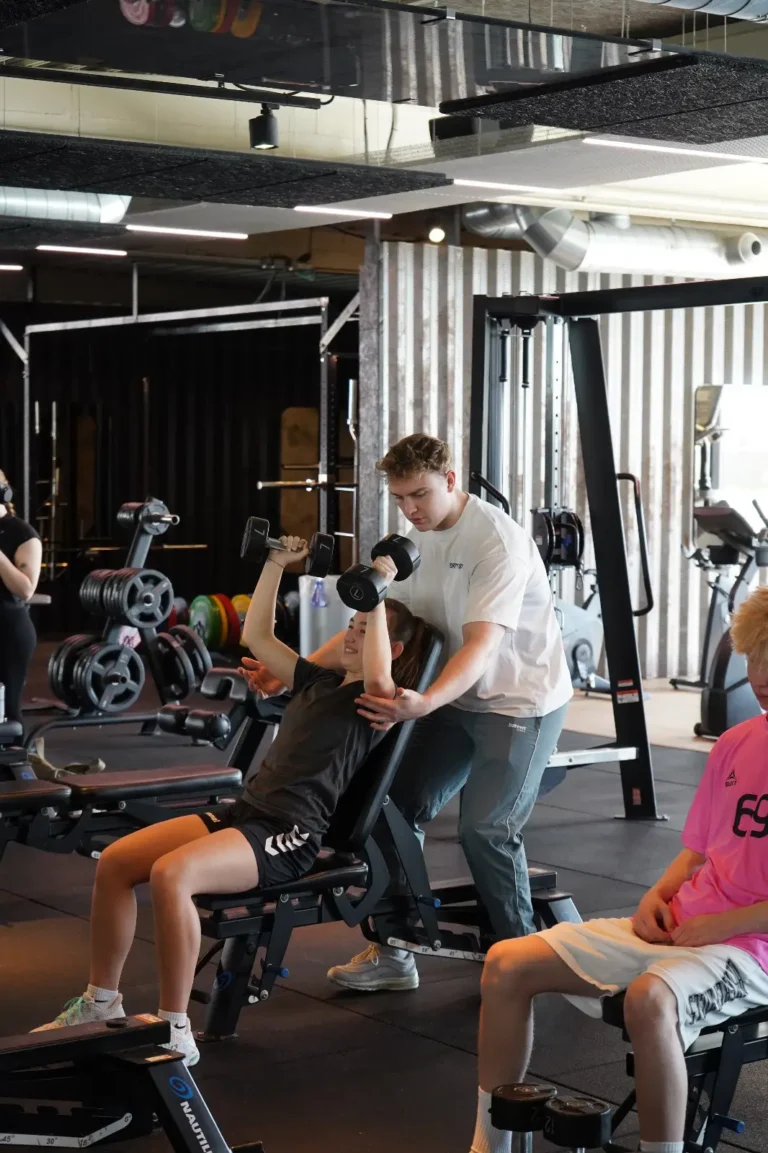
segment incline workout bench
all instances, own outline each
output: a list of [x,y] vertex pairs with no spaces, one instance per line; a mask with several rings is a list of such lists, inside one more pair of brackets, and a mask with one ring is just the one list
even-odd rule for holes
[[[203,934],[215,942],[198,963],[198,974],[220,952],[217,974],[210,993],[196,989],[191,996],[209,1006],[202,1039],[219,1039],[234,1035],[243,1004],[268,1000],[277,976],[285,977],[284,958],[294,928],[337,921],[362,928],[369,940],[396,944],[416,952],[481,960],[493,937],[490,923],[470,879],[431,886],[419,840],[387,795],[414,729],[413,720],[394,727],[359,771],[337,809],[322,852],[310,873],[295,881],[232,895],[202,895],[195,899],[201,913]],[[569,894],[558,892],[554,870],[530,869],[534,909],[541,924],[550,925],[561,920],[581,920]],[[253,754],[269,725],[279,722],[280,701],[259,701],[248,692],[248,717],[238,744]],[[381,837],[389,837],[402,863],[409,889],[408,896],[387,895],[391,877],[381,847]],[[417,690],[423,692],[434,676],[443,639],[433,630]],[[252,974],[260,949],[264,949],[259,975]],[[228,673],[228,680],[238,680],[236,691],[241,695],[246,682]]]
[[[745,1130],[745,1123],[730,1116],[730,1111],[743,1065],[768,1060],[768,1005],[704,1029],[685,1054],[689,1083],[688,1106],[684,1136],[686,1153],[715,1150],[725,1130],[740,1134]],[[624,993],[603,1000],[603,1021],[622,1029],[625,1040],[629,1040],[624,1023]],[[634,1088],[612,1116],[612,1128],[614,1133],[637,1102]],[[634,1078],[634,1055],[630,1052],[627,1056],[627,1074]]]
[[176,1153],[262,1153],[258,1141],[232,1148],[225,1141],[180,1054],[162,1048],[170,1039],[170,1024],[148,1014],[97,1024],[90,1024],[0,1039],[0,1145],[84,1148],[112,1141],[146,1137],[160,1126]]

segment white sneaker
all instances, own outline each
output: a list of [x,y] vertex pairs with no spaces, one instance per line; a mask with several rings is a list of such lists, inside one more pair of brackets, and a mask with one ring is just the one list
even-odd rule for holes
[[327,974],[330,981],[344,988],[361,992],[385,990],[395,991],[416,989],[419,985],[419,977],[414,958],[410,953],[403,959],[384,953],[378,944],[372,943],[363,951],[346,964],[332,967]]
[[70,1026],[106,1021],[126,1016],[122,1003],[121,993],[112,1002],[96,1002],[87,992],[83,995],[72,999],[66,1004],[61,1012],[53,1021],[36,1028],[31,1032],[45,1031]]
[[184,1065],[189,1068],[197,1064],[200,1059],[200,1053],[190,1026],[189,1022],[184,1030],[171,1025],[171,1041],[160,1047],[182,1054]]

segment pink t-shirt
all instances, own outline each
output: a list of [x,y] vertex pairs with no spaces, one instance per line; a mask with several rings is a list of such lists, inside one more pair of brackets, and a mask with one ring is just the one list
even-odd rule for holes
[[[711,753],[684,827],[682,838],[684,846],[706,857],[706,862],[679,890],[670,903],[677,924],[698,915],[716,914],[768,900],[768,715],[761,715],[730,729],[718,740]],[[749,953],[768,971],[768,938],[767,934],[742,934],[725,942]]]

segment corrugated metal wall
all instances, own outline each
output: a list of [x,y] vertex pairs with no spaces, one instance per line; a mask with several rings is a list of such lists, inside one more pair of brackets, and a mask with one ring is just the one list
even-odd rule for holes
[[[692,411],[694,389],[702,383],[765,384],[768,358],[763,305],[603,317],[601,327],[618,468],[639,475],[642,480],[657,609],[637,626],[641,659],[647,678],[696,670],[708,591],[699,571],[686,560],[681,547],[688,541],[693,480]],[[473,294],[540,293],[612,288],[665,282],[654,278],[566,273],[530,253],[401,244],[381,245],[378,312],[379,449],[412,431],[424,429],[451,442],[463,480],[467,473]],[[545,334],[541,325],[536,331],[527,426],[527,468],[524,473],[519,381],[512,377],[507,415],[507,488],[517,520],[529,524],[529,510],[544,501],[544,422]],[[561,498],[588,521],[569,359],[566,354]],[[637,604],[642,604],[634,514],[628,490],[623,495],[628,554]],[[388,531],[396,527],[397,515],[381,494],[378,526]],[[361,342],[366,321],[376,310],[362,309]],[[579,595],[566,583],[563,595]]]

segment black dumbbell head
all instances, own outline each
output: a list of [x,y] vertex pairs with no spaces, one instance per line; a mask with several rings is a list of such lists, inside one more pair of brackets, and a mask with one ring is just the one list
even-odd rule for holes
[[372,611],[386,596],[387,584],[384,578],[377,570],[365,565],[354,565],[338,578],[336,589],[340,598],[345,605],[353,610],[366,613]]
[[265,519],[254,517],[249,517],[246,524],[241,546],[240,558],[260,562],[266,560],[270,547],[268,543],[269,533],[269,522]]
[[420,566],[420,554],[415,544],[410,538],[395,534],[389,534],[376,544],[372,550],[371,556],[373,560],[380,556],[389,556],[397,566],[398,572],[395,580],[400,581],[407,579]]
[[315,533],[310,540],[309,553],[305,565],[305,572],[313,577],[324,578],[330,572],[334,551],[335,539],[331,534]]
[[524,1083],[515,1083],[499,1087],[493,1091],[491,1102],[491,1122],[494,1128],[506,1131],[522,1133],[542,1131],[544,1123],[544,1108],[557,1094],[556,1087],[544,1084]]
[[580,1096],[555,1097],[545,1106],[543,1131],[546,1138],[554,1144],[567,1148],[599,1149],[610,1141],[612,1108],[601,1100]]

